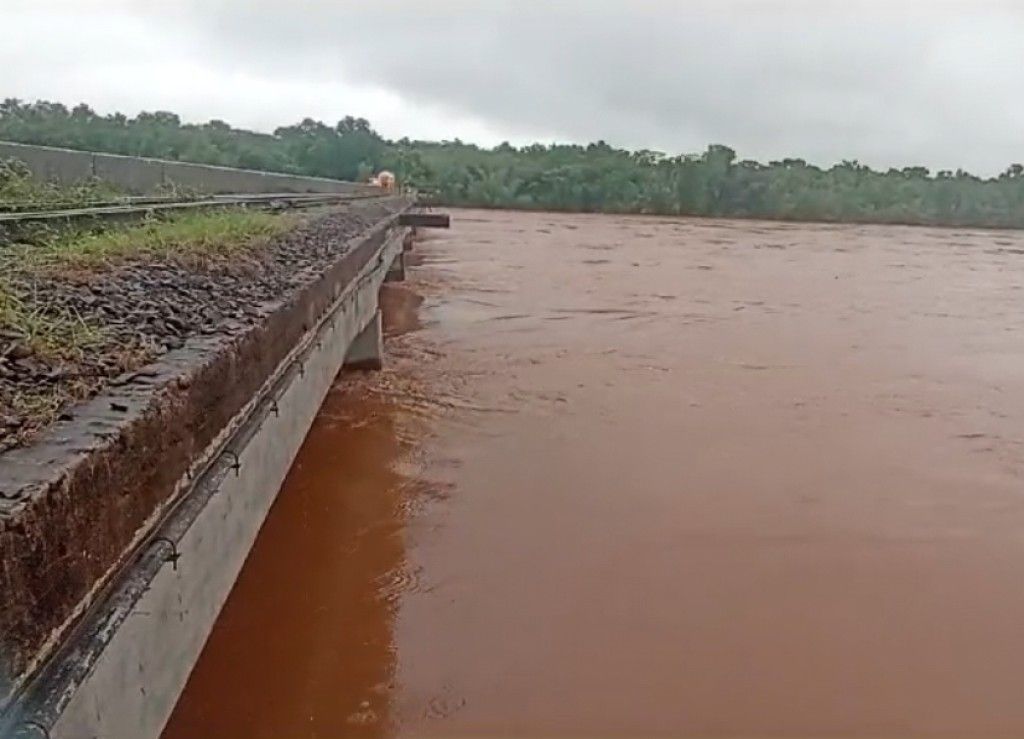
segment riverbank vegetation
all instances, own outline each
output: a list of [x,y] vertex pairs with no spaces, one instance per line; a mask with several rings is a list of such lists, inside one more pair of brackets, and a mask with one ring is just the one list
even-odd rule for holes
[[1024,227],[1024,166],[1011,164],[997,177],[980,178],[962,170],[931,172],[917,165],[878,171],[851,160],[823,168],[794,157],[765,163],[739,159],[729,146],[713,144],[701,153],[672,155],[651,151],[629,151],[598,142],[585,145],[501,145],[488,149],[457,141],[433,142],[383,139],[365,119],[348,117],[331,126],[311,119],[264,134],[234,128],[222,121],[185,125],[175,113],[142,113],[132,118],[119,114],[101,116],[83,104],[70,109],[55,102],[24,103],[9,99],[0,104],[0,140],[5,140],[345,179],[362,179],[384,167],[396,172],[401,182],[430,192],[440,205],[577,211],[966,226]]

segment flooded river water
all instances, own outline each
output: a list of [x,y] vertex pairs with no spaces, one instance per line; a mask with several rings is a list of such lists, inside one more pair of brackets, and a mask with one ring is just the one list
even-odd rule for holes
[[164,737],[315,737],[470,734],[763,736],[1024,735],[1024,237],[992,232],[495,212],[453,211],[453,229],[419,243],[410,281],[388,291],[388,368],[374,375],[343,374],[320,414],[182,697]]

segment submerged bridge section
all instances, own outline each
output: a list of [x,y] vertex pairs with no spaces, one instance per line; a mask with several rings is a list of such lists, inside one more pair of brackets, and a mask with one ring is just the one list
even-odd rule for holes
[[228,341],[200,336],[86,403],[31,446],[0,455],[0,569],[4,591],[0,617],[0,737],[157,737],[163,728],[314,417],[341,366],[380,367],[382,340],[378,293],[382,282],[404,276],[404,252],[412,247],[414,227],[446,225],[446,216],[417,213],[411,197],[385,197],[386,213],[373,227],[350,240],[335,261],[266,311],[256,327]]

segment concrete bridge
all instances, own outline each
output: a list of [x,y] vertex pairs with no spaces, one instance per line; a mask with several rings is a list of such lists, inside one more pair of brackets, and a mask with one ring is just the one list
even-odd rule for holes
[[[340,257],[265,314],[254,329],[227,342],[198,337],[120,385],[109,387],[31,446],[0,455],[0,559],[5,599],[0,611],[0,668],[1,737],[157,737],[167,720],[302,441],[341,366],[380,368],[382,337],[378,292],[383,282],[404,278],[404,252],[412,247],[414,225],[445,225],[446,216],[415,213],[413,198],[398,196],[388,199],[389,214],[347,244]],[[234,192],[266,183],[271,191],[304,187],[303,177],[286,184],[277,176],[216,168],[215,180]],[[41,176],[76,172],[81,153],[47,149],[34,160]],[[163,177],[178,164],[121,158],[125,181],[142,182],[157,166]],[[355,184],[313,181],[310,187],[356,188]],[[86,155],[96,165],[107,167],[106,155]],[[0,145],[0,156],[11,153],[8,145]]]

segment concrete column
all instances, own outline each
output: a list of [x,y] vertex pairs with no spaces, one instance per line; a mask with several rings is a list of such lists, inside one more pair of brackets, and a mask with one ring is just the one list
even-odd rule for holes
[[369,370],[378,370],[382,369],[383,348],[382,314],[378,308],[369,323],[353,341],[348,350],[344,363],[345,368]]
[[405,280],[405,258],[404,253],[398,253],[395,258],[385,276],[384,282],[400,282]]

